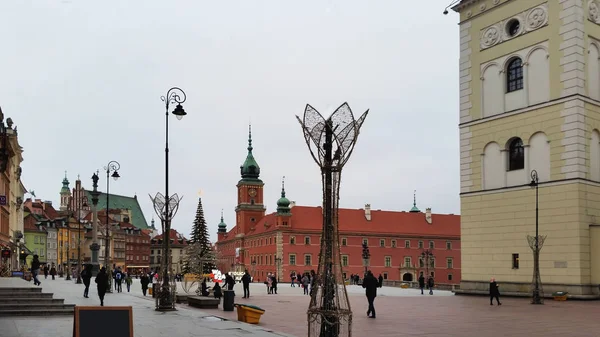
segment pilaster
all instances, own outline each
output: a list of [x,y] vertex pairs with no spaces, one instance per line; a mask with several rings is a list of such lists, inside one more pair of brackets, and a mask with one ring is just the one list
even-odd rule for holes
[[566,179],[575,178],[586,178],[587,174],[586,156],[585,119],[585,111],[584,102],[579,99],[574,99],[564,103],[564,109],[560,114],[564,119],[561,127],[564,137],[561,142],[564,148],[561,158],[564,162],[560,172],[564,174]]
[[472,104],[471,100],[472,88],[471,58],[472,50],[470,45],[472,38],[470,33],[471,21],[467,21],[460,25],[460,57],[459,64],[460,80],[459,84],[460,96],[460,123],[468,122],[472,120],[471,112]]
[[561,97],[569,96],[575,94],[585,95],[585,61],[584,52],[585,48],[584,43],[584,15],[583,0],[558,0],[562,7],[559,16],[561,21],[561,25],[559,29],[559,33],[562,39],[559,49],[561,51],[560,58],[560,64],[562,69],[560,79],[562,86]]

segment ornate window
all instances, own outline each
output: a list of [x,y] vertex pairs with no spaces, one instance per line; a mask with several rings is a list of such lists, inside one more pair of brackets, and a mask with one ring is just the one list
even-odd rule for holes
[[289,254],[289,265],[296,265],[296,254]]
[[524,149],[522,140],[519,138],[514,138],[509,144],[508,154],[509,158],[508,157],[509,165],[508,170],[510,171],[515,170],[524,169]]
[[523,71],[522,60],[519,58],[513,58],[508,64],[506,73],[507,79],[507,91],[508,93],[519,90],[523,89]]
[[392,263],[391,260],[391,256],[385,256],[385,261],[384,259],[385,267],[391,267]]
[[348,255],[342,255],[341,258],[342,262],[342,266],[347,267],[349,264],[349,260]]

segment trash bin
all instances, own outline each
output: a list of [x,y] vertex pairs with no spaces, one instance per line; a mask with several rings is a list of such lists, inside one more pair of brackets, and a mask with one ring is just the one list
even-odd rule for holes
[[233,311],[234,309],[234,300],[235,294],[233,290],[226,290],[224,291],[223,292],[223,310],[226,311]]
[[153,283],[152,286],[152,296],[153,298],[157,298],[159,290],[160,290],[160,285],[157,283]]

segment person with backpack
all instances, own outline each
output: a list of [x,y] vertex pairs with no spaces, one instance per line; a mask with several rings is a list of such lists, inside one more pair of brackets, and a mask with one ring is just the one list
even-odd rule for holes
[[116,289],[118,293],[122,292],[122,283],[123,275],[120,269],[121,268],[118,268],[115,273]]

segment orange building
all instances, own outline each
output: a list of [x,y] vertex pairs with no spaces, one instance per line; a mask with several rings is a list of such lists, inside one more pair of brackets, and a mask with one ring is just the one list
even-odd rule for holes
[[[451,214],[432,214],[429,208],[423,213],[417,208],[416,199],[411,211],[390,211],[374,210],[367,204],[364,209],[339,209],[339,224],[341,261],[346,279],[352,274],[363,275],[362,243],[367,242],[371,255],[369,267],[376,276],[380,274],[386,279],[392,281],[415,281],[420,272],[432,274],[438,284],[460,284],[460,216]],[[289,282],[291,272],[302,273],[317,269],[319,256],[322,227],[322,207],[299,206],[287,199],[282,185],[281,197],[277,202],[277,212],[266,214],[263,198],[264,184],[260,178],[260,169],[253,155],[252,141],[250,135],[247,158],[241,168],[241,180],[237,183],[238,203],[236,210],[236,225],[229,231],[222,218],[218,228],[217,252],[219,257],[217,265],[220,270],[238,272],[247,269],[257,281],[264,280],[268,273],[276,273],[281,281]],[[431,259],[421,259],[426,249],[434,255]]]

